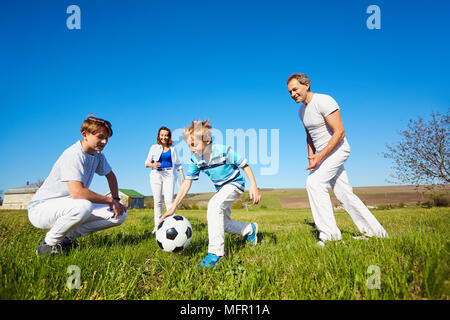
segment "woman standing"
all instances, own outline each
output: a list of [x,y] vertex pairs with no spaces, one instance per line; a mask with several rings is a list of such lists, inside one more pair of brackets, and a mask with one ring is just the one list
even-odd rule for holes
[[176,171],[179,171],[183,182],[184,178],[182,167],[179,161],[175,147],[172,146],[171,130],[168,128],[163,126],[158,130],[157,139],[157,144],[151,146],[148,156],[145,162],[146,168],[152,168],[150,175],[150,184],[154,199],[154,222],[155,226],[152,233],[156,233],[157,224],[162,215],[162,193],[164,193],[164,201],[167,209],[172,206],[175,184],[177,179],[177,175]]

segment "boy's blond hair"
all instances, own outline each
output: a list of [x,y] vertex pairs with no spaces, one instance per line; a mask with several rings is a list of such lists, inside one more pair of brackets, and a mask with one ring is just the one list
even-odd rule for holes
[[88,115],[87,119],[83,121],[83,122],[80,130],[82,134],[84,132],[92,134],[97,134],[100,128],[104,128],[107,132],[110,138],[113,134],[111,124],[109,121],[99,118],[94,117],[90,115]]
[[212,126],[210,125],[210,121],[207,119],[203,121],[199,120],[195,120],[191,123],[189,127],[184,129],[183,134],[183,138],[187,143],[189,138],[193,137],[195,140],[195,138],[200,139],[203,141],[212,141]]

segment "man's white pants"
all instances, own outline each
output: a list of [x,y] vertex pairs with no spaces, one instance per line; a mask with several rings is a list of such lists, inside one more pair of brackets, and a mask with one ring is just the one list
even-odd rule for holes
[[36,227],[42,229],[50,229],[46,235],[45,242],[50,245],[54,245],[63,240],[66,236],[71,239],[75,239],[81,236],[86,236],[98,231],[117,226],[123,223],[128,215],[126,211],[121,215],[116,218],[113,218],[114,213],[107,204],[95,204],[87,200],[82,199],[62,198],[58,198],[45,201],[33,207],[28,210],[28,217],[31,223]]
[[231,220],[231,211],[232,203],[240,197],[243,192],[235,186],[231,184],[226,184],[209,200],[207,211],[208,232],[209,240],[208,253],[212,253],[218,256],[223,256],[225,252],[224,246],[225,232],[244,236],[252,232],[251,224],[238,222]]
[[344,168],[344,163],[350,155],[350,152],[337,149],[328,156],[320,165],[320,166],[311,172],[306,181],[306,185],[312,213],[315,224],[319,232],[319,237],[321,241],[337,240],[341,240],[341,233],[336,224],[330,196],[327,189],[329,183],[336,197],[341,203],[356,225],[360,232],[369,237],[388,237],[388,234],[377,220],[364,204],[353,192],[348,180],[347,174]]
[[154,223],[156,227],[157,224],[162,215],[162,206],[163,192],[165,205],[167,210],[172,206],[174,194],[175,180],[175,174],[173,170],[166,170],[162,171],[152,170],[150,174],[150,183],[153,196],[154,200]]

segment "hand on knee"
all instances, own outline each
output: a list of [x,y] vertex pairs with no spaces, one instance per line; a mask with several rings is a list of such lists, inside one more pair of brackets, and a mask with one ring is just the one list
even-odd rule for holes
[[126,220],[127,216],[127,211],[124,211],[122,215],[116,216],[118,217],[114,219],[118,222],[115,223],[118,225],[120,225]]

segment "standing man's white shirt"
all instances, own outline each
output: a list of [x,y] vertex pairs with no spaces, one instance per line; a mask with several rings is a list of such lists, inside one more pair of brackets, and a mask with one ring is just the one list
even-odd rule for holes
[[[327,145],[332,136],[333,133],[326,123],[325,118],[333,112],[340,109],[337,103],[330,95],[314,93],[312,99],[307,106],[303,103],[300,107],[299,112],[299,116],[305,127],[308,131],[310,135],[317,153],[323,150]],[[344,138],[336,148],[336,149],[340,148],[343,150],[350,152],[350,147],[345,136]]]

